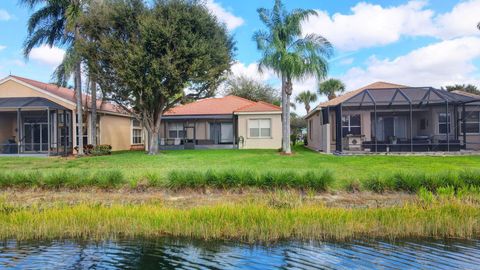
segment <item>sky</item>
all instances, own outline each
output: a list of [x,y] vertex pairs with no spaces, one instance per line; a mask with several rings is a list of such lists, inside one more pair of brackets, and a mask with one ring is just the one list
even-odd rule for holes
[[[439,87],[452,84],[465,84],[470,83],[480,86],[480,31],[475,27],[480,20],[480,0],[455,1],[451,0],[373,1],[357,1],[347,0],[337,1],[283,0],[288,10],[299,8],[316,10],[318,14],[303,22],[302,29],[304,35],[311,33],[322,35],[333,44],[335,53],[329,60],[329,69],[328,78],[337,78],[342,80],[350,91],[376,81],[384,81],[411,86],[428,86]],[[64,52],[63,48],[51,48],[44,46],[33,49],[28,59],[22,55],[22,45],[27,33],[26,26],[31,10],[18,4],[18,0],[0,0],[0,78],[12,74],[46,82],[51,81],[51,73],[62,59]],[[278,78],[271,72],[258,73],[257,64],[261,55],[251,37],[256,30],[264,29],[256,10],[261,7],[269,8],[273,7],[273,0],[204,0],[210,10],[227,28],[234,38],[236,43],[235,62],[231,68],[233,75],[244,75],[279,87]],[[317,91],[319,81],[315,78],[308,78],[294,82],[294,96],[304,90]],[[297,106],[300,114],[304,113],[302,106]],[[327,99],[322,96],[319,101]]]

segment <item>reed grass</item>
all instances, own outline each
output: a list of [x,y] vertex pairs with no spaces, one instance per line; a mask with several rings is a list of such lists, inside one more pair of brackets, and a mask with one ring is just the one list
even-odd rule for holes
[[451,238],[475,238],[480,236],[480,208],[476,205],[453,200],[440,204],[412,204],[399,207],[363,209],[329,208],[317,205],[299,204],[275,206],[268,203],[225,203],[207,206],[201,206],[185,209],[167,207],[157,204],[122,205],[118,204],[107,205],[81,204],[71,206],[61,205],[50,207],[35,206],[27,207],[17,207],[4,203],[0,203],[0,239],[14,238],[18,240],[74,238],[103,239],[119,237],[144,237],[177,236],[207,239],[232,239],[251,242],[260,241],[264,242],[285,239],[312,240],[342,240],[361,237],[393,239],[397,238],[420,237]]
[[469,187],[475,187],[480,188],[480,171],[468,170],[457,172],[444,172],[425,174],[427,173],[414,173],[407,171],[401,171],[386,175],[374,175],[363,180],[363,187],[368,190],[380,193],[388,191],[402,191],[404,192],[415,193],[424,188],[429,191],[436,192],[439,190],[443,190],[446,188],[451,188],[456,191],[462,188]]
[[0,172],[0,188],[16,187],[21,188],[27,188],[34,187],[55,189],[62,188],[70,188],[72,189],[85,187],[116,188],[126,183],[126,180],[123,174],[120,170],[108,169],[110,170],[105,170],[90,172],[82,172],[74,170],[64,170],[47,173],[42,173],[38,171],[32,171],[22,172],[18,171],[12,173]]
[[209,170],[205,171],[175,170],[170,172],[167,178],[167,186],[174,189],[191,188],[202,188],[206,187],[223,188],[248,187],[256,187],[266,189],[288,188],[311,189],[318,191],[325,191],[331,186],[334,181],[333,174],[328,170],[321,172],[317,172],[309,171],[301,173],[294,170],[286,170],[274,171],[256,172],[243,170],[231,171],[219,171]]
[[63,188],[74,189],[90,187],[96,187],[105,189],[124,188],[136,189],[140,186],[145,187],[164,188],[176,190],[185,189],[203,189],[207,188],[228,189],[251,187],[268,190],[283,189],[293,189],[310,190],[321,192],[337,188],[344,189],[350,192],[356,192],[362,190],[369,190],[377,193],[390,192],[400,192],[416,193],[422,188],[433,192],[445,188],[452,188],[456,191],[466,187],[473,187],[480,188],[480,170],[468,170],[453,172],[426,173],[406,171],[399,171],[388,174],[374,174],[363,179],[344,181],[338,180],[338,176],[329,170],[317,171],[310,170],[306,171],[300,171],[289,169],[275,171],[271,170],[258,171],[242,170],[173,170],[165,175],[147,171],[141,178],[128,179],[120,169],[111,169],[84,171],[73,169],[65,169],[63,170],[41,171],[26,171],[0,172],[0,188],[36,188],[56,189]]

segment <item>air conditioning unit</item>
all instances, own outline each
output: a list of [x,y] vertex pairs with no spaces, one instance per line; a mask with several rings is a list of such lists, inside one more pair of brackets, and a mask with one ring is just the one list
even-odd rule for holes
[[345,150],[356,151],[361,151],[362,149],[362,145],[365,139],[365,135],[360,135],[348,134],[344,139],[344,148]]

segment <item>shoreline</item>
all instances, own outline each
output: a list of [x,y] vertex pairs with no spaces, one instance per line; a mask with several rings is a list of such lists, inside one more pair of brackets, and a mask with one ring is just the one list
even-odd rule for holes
[[0,195],[0,238],[21,240],[74,238],[102,240],[111,238],[154,237],[172,236],[208,240],[233,240],[251,243],[260,242],[274,242],[282,240],[323,240],[342,241],[350,239],[365,238],[399,239],[425,237],[438,238],[477,239],[480,235],[480,210],[478,201],[455,198],[442,198],[429,202],[416,195],[400,193],[381,194],[371,193],[321,193],[306,195],[294,190],[280,190],[273,192],[253,190],[239,192],[214,190],[205,192],[154,190],[144,192],[87,190],[80,191],[4,190]]

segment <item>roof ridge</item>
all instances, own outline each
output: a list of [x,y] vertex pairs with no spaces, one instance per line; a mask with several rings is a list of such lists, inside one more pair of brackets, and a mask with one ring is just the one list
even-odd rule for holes
[[281,108],[280,106],[267,102],[259,100],[259,101],[256,102],[258,103],[262,103],[262,104],[270,106],[274,108]]

